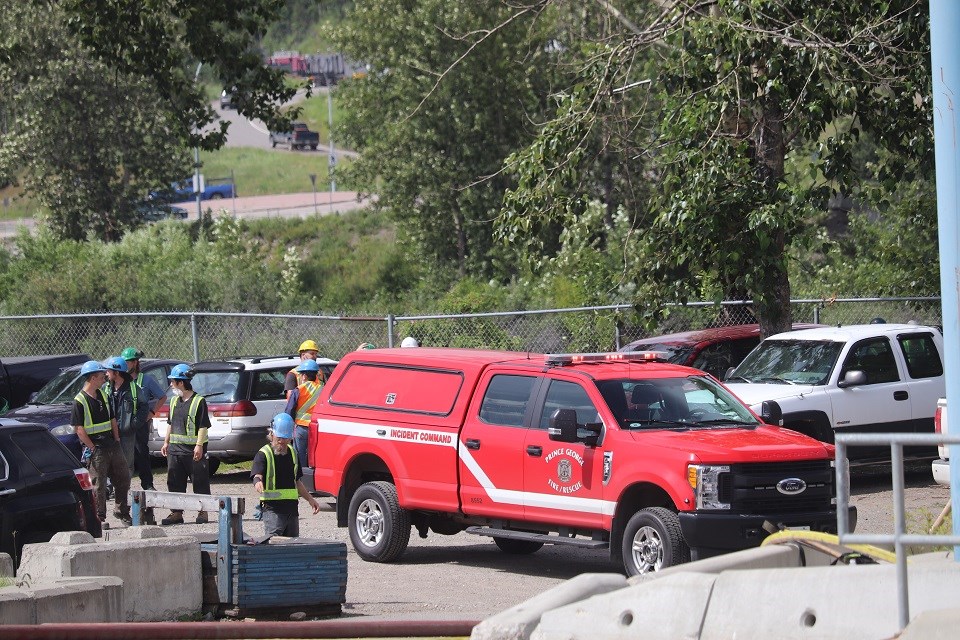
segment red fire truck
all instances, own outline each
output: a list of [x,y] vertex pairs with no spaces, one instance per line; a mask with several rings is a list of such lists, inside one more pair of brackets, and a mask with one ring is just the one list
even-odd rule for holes
[[780,418],[777,403],[765,404],[761,420],[712,377],[699,370],[658,361],[658,354],[636,353],[554,355],[459,349],[421,348],[364,350],[348,353],[333,372],[313,412],[307,485],[336,497],[338,525],[348,527],[353,546],[363,559],[379,562],[395,561],[407,547],[412,526],[422,535],[466,532],[491,537],[503,552],[529,554],[548,543],[607,549],[631,576],[691,560],[758,545],[769,533],[784,528],[836,531],[835,475],[832,446],[775,426]]

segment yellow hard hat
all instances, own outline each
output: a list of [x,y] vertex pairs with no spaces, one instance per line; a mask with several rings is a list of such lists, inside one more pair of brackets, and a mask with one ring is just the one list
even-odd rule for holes
[[316,342],[312,340],[306,340],[300,344],[298,352],[309,351],[315,351],[319,352],[319,348]]

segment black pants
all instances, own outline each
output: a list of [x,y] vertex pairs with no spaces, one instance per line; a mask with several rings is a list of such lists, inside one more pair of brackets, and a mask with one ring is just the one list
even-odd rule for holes
[[154,489],[154,482],[148,443],[149,433],[147,432],[141,433],[139,431],[136,435],[134,455],[134,463],[135,469],[139,476],[141,487],[146,490]]
[[168,491],[173,492],[186,493],[188,476],[192,479],[193,493],[210,495],[210,486],[207,457],[205,456],[198,461],[194,461],[192,455],[174,454],[168,454],[168,470],[167,483]]

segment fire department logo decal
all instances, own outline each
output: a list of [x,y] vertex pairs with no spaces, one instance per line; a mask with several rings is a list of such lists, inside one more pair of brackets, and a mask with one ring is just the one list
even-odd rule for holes
[[570,448],[559,448],[551,452],[545,457],[545,461],[548,465],[553,463],[556,458],[556,480],[550,477],[546,479],[548,486],[554,491],[561,494],[574,494],[583,488],[582,479],[575,479],[575,474],[580,475],[583,471],[576,471],[578,467],[582,470],[584,461],[580,453]]

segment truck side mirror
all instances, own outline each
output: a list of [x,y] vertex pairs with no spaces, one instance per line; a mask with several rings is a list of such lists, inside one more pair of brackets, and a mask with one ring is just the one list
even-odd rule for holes
[[863,385],[867,383],[867,378],[865,373],[860,370],[848,370],[845,374],[842,380],[838,381],[838,387],[843,388],[854,386]]
[[728,367],[724,374],[723,379],[724,381],[729,380],[736,367],[730,366],[732,367]]
[[782,409],[776,401],[768,400],[762,402],[760,416],[765,423],[777,426],[783,426],[783,418]]
[[575,409],[557,409],[549,419],[548,432],[550,440],[562,442],[573,443],[577,442],[577,415]]

